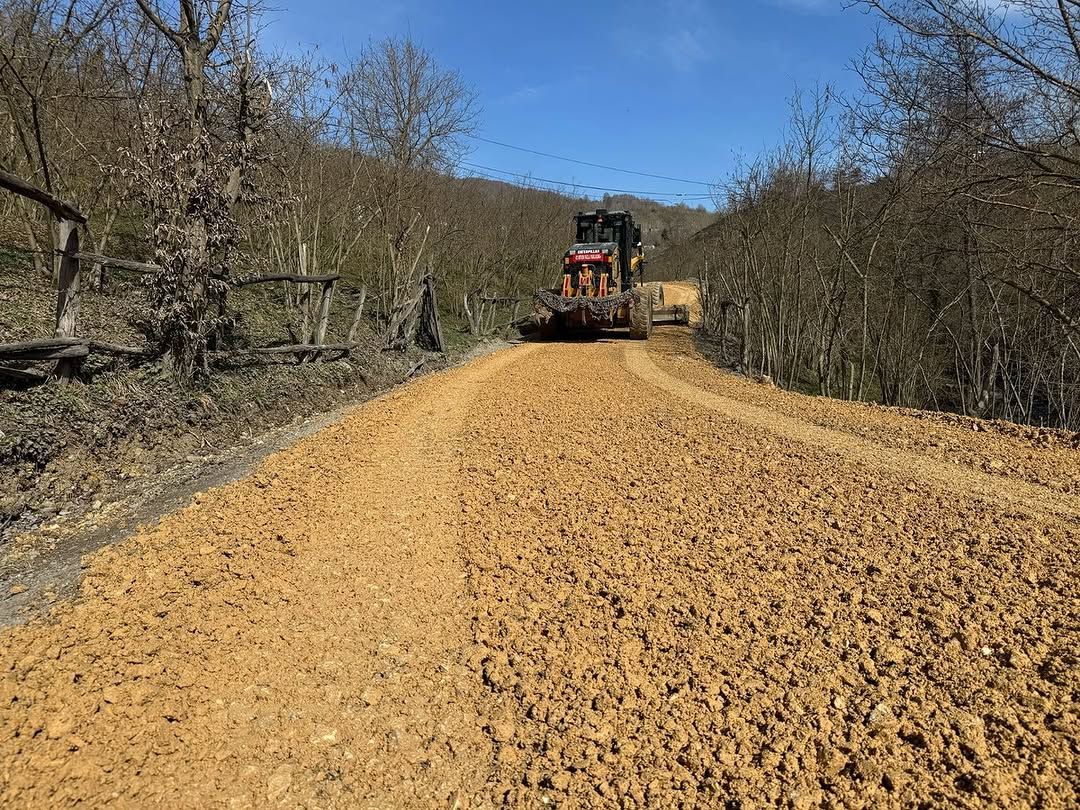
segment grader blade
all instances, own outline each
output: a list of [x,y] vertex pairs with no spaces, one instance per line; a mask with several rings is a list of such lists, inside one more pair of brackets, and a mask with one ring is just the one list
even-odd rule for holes
[[689,307],[684,305],[671,305],[673,306],[659,308],[653,310],[653,322],[654,326],[672,325],[689,325]]

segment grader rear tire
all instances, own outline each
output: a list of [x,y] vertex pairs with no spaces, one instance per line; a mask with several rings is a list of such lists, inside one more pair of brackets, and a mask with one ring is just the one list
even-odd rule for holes
[[652,306],[654,310],[658,309],[664,306],[665,301],[663,287],[662,283],[658,282],[651,282],[645,285],[651,291],[652,301]]
[[652,328],[653,298],[651,290],[639,287],[634,290],[629,312],[629,327],[631,339],[647,340],[651,334]]

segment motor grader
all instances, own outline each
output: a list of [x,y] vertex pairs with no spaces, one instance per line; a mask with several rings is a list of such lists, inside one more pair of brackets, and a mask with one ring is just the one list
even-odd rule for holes
[[564,255],[559,287],[538,290],[534,297],[534,315],[542,338],[553,338],[569,332],[628,327],[631,338],[647,340],[655,325],[689,323],[688,308],[680,306],[665,308],[663,288],[659,282],[646,283],[643,278],[645,265],[640,226],[635,225],[631,212],[600,210],[579,213],[574,217],[575,233],[574,242]]

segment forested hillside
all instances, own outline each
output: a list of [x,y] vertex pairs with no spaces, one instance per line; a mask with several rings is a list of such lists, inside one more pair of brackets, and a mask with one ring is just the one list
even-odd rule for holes
[[786,138],[779,148],[750,162],[728,179],[720,200],[719,222],[658,259],[663,272],[696,272],[702,284],[707,330],[721,339],[726,360],[788,386],[835,396],[1072,428],[1080,426],[1077,273],[1079,157],[1076,118],[1080,97],[1075,81],[1080,65],[1070,10],[1032,0],[1010,3],[1007,11],[982,3],[892,2],[862,2],[884,21],[879,39],[855,64],[865,86],[854,97],[840,98],[825,87],[796,97]]
[[716,214],[704,206],[681,203],[670,205],[644,198],[630,195],[605,195],[601,202],[602,206],[611,210],[628,210],[634,213],[636,221],[642,225],[643,245],[647,254],[671,249],[683,243],[714,220]]

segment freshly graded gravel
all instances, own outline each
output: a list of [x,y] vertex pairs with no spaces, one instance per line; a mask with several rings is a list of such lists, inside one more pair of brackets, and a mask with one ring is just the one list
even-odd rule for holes
[[6,806],[447,807],[494,806],[1073,807],[1080,803],[1078,504],[1067,437],[973,430],[968,423],[800,397],[725,375],[699,357],[689,331],[659,330],[647,344],[613,339],[515,347],[356,408],[339,423],[268,459],[251,478],[199,495],[191,506],[88,560],[82,596],[44,621],[4,632],[0,663],[0,804]]

